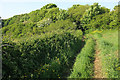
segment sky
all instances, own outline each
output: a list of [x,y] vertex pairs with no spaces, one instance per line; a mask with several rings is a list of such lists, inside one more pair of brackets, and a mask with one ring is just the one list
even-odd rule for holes
[[73,6],[71,5],[78,4],[83,5],[87,4],[91,5],[96,2],[100,3],[98,4],[100,5],[108,8],[112,10],[114,7],[114,6],[118,5],[119,0],[118,2],[118,0],[104,0],[104,2],[101,0],[0,0],[0,17],[1,15],[2,19],[6,19],[11,17],[15,15],[18,15],[31,12],[32,11],[39,9],[45,5],[49,3],[53,3],[57,5],[60,9],[66,9],[66,10],[71,7]]

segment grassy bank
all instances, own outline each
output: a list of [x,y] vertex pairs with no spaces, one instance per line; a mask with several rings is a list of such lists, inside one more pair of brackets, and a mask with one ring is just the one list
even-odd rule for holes
[[76,60],[74,64],[72,73],[70,74],[69,78],[92,78],[94,73],[93,71],[94,69],[93,68],[94,54],[95,51],[94,48],[95,43],[93,39],[89,39],[86,43],[86,44],[82,50],[78,55],[76,58]]

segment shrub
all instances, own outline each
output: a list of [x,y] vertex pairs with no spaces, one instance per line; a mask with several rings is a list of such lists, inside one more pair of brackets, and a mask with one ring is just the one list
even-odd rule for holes
[[37,26],[40,27],[45,27],[51,24],[49,23],[52,23],[52,20],[49,18],[45,19],[44,19],[38,22],[37,21]]
[[52,3],[48,4],[42,7],[41,10],[44,9],[56,8],[58,6],[55,4]]
[[[76,37],[68,32],[61,32],[63,33],[59,33],[53,34],[51,33],[43,35],[39,37],[38,36],[34,37],[27,39],[29,38],[23,39],[22,37],[22,41],[20,38],[19,41],[13,44],[13,41],[10,45],[14,47],[6,46],[4,46],[3,49],[4,50],[3,55],[3,77],[4,79],[13,78],[35,78],[41,78],[39,77],[46,78],[50,78],[55,77],[53,78],[63,77],[63,73],[64,74],[67,72],[65,71],[69,71],[70,67],[75,55],[78,51],[81,45],[81,41],[80,38]],[[9,43],[8,41],[4,41],[3,43]]]

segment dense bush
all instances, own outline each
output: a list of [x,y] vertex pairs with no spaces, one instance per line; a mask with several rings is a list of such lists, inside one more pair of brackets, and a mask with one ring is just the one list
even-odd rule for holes
[[51,22],[52,24],[52,20],[48,18],[46,19],[44,19],[38,22],[37,21],[37,26],[40,27],[44,27],[50,25]]
[[36,27],[36,24],[32,22],[26,23],[25,24],[21,22],[22,23],[15,23],[11,25],[9,25],[5,27],[3,27],[2,32],[4,37],[7,37],[8,35],[8,38],[17,38],[29,36],[32,36],[28,34],[31,33],[33,36],[33,27]]
[[9,43],[11,46],[4,46],[3,49],[3,78],[18,78],[16,77],[22,78],[26,78],[24,77],[30,78],[28,77],[36,78],[40,77],[41,78],[54,78],[63,77],[66,72],[67,75],[66,71],[69,71],[72,61],[80,48],[81,44],[81,42],[80,38],[74,36],[69,33],[61,32],[63,33],[56,34],[46,35],[39,37],[35,37],[28,39],[19,40],[19,42],[12,44],[12,42],[4,41],[3,44],[5,44]]
[[45,17],[45,14],[49,11],[45,10],[35,10],[37,11],[33,11],[29,13],[30,19],[29,20],[33,22],[37,22],[41,20]]
[[28,20],[30,19],[28,18],[30,18],[28,14],[23,14],[25,15],[20,18],[20,22],[24,22]]
[[106,9],[102,7],[99,7],[101,6],[97,4],[99,3],[93,3],[95,4],[91,5],[89,9],[87,10],[86,11],[81,19],[81,24],[80,28],[81,26],[84,30],[88,30],[89,28],[89,26],[87,26],[93,18],[94,16],[99,15],[104,13],[108,13],[109,11],[110,10],[106,8]]
[[113,29],[118,29],[120,24],[119,21],[118,16],[119,15],[115,14],[114,10],[113,12],[107,13],[102,14],[94,16],[89,22],[90,23],[88,23],[83,26],[86,26],[88,30],[86,30],[86,32],[89,31],[90,33],[90,30],[94,30],[99,29],[100,30]]
[[71,19],[74,19],[71,21],[75,21],[73,22],[78,21],[79,21],[82,16],[86,10],[87,9],[89,8],[89,5],[73,5],[72,7],[68,9],[68,12],[71,17]]
[[79,29],[83,29],[79,27],[81,22],[80,21],[80,20],[82,17],[84,13],[90,6],[88,5],[73,5],[72,7],[68,9],[69,17],[69,18],[71,21],[76,23],[77,24],[77,28]]
[[57,19],[59,20],[63,20],[67,19],[69,15],[67,11],[65,10],[60,10],[60,11],[57,15]]
[[57,16],[57,14],[60,12],[59,9],[60,8],[51,8],[53,9],[49,9],[47,13],[45,14],[45,18],[48,18],[53,19],[51,20],[55,22],[57,19],[58,14]]
[[52,23],[47,27],[43,29],[45,31],[43,32],[48,32],[56,30],[67,30],[65,31],[70,30],[75,30],[77,26],[77,25],[69,20],[59,20],[54,23]]
[[98,15],[94,17],[93,18],[88,25],[85,25],[90,29],[95,29],[93,30],[98,29],[108,29],[109,27],[110,22],[111,22],[109,13],[105,13],[107,14]]
[[[42,8],[31,12],[26,14],[16,15],[8,19],[2,20],[2,26],[6,28],[3,28],[4,37],[5,36],[13,36],[14,38],[18,37],[27,36],[34,36],[32,35],[37,34],[46,33],[50,28],[50,31],[62,28],[64,29],[69,27],[69,29],[71,29],[73,28],[73,24],[75,24],[74,28],[76,29],[80,29],[85,32],[86,29],[88,33],[90,30],[101,29],[114,29],[118,28],[120,23],[119,24],[118,14],[118,10],[119,6],[115,6],[114,10],[110,12],[110,10],[109,9],[104,7],[99,7],[101,6],[97,4],[99,3],[94,3],[94,4],[90,6],[88,5],[74,5],[70,8],[67,10],[59,10],[59,8],[54,4],[48,4],[43,7]],[[50,24],[51,22],[55,22],[51,24],[49,28],[42,28],[36,27],[41,25],[39,24],[43,24],[43,26],[47,26],[48,27],[48,25],[44,25],[47,23]],[[49,17],[49,20],[47,21],[44,19],[48,19]],[[27,24],[30,27],[26,27]],[[21,29],[19,30],[15,28],[17,28]],[[20,27],[22,27],[22,28],[18,28]],[[68,21],[69,18],[69,23]],[[19,25],[20,24],[22,25]],[[52,26],[54,27],[51,27]],[[59,27],[56,27],[57,26]],[[16,30],[18,31],[15,31]],[[15,32],[17,33],[14,33]]]
[[51,4],[48,4],[42,7],[41,10],[44,9],[56,8],[58,6],[55,4],[49,3]]

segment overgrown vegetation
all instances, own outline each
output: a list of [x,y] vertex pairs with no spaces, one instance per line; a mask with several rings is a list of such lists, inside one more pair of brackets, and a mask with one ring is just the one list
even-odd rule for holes
[[[102,63],[102,70],[104,74],[107,78],[118,78],[119,75],[117,70],[118,64],[118,44],[117,39],[118,41],[118,36],[117,30],[119,29],[120,21],[118,18],[119,12],[118,14],[119,6],[120,5],[114,6],[114,10],[110,11],[110,9],[103,7],[102,7],[97,3],[92,4],[94,5],[80,5],[78,4],[73,6],[67,10],[63,10],[58,8],[56,4],[54,4],[50,3],[35,11],[33,11],[29,13],[18,15],[16,15],[8,19],[3,19],[2,22],[2,32],[3,40],[2,38],[3,44],[2,48],[3,72],[3,79],[8,80],[6,79],[15,78],[30,78],[34,79],[39,78],[94,78],[94,72],[95,46],[97,41],[98,47],[100,50],[100,55]],[[84,43],[86,43],[85,45],[84,47]]]
[[[20,42],[15,43],[11,41],[9,45],[11,45],[14,47],[8,46],[4,46],[3,49],[3,66],[6,66],[4,67],[3,68],[3,76],[6,78],[8,78],[8,76],[12,78],[17,78],[18,76],[21,78],[27,77],[28,78],[32,77],[33,78],[57,78],[66,75],[62,75],[65,74],[67,75],[69,73],[65,73],[70,69],[72,61],[73,61],[74,57],[78,52],[81,46],[81,39],[75,36],[70,33],[66,32],[61,32],[54,34],[47,34],[37,37],[39,36],[34,37],[27,39],[22,38],[22,40],[20,40]],[[9,70],[10,69],[11,71],[11,73],[8,73]],[[2,42],[6,44],[7,41]],[[9,68],[6,70],[7,66]],[[5,63],[7,64],[4,64]],[[17,74],[18,73],[20,74]],[[34,76],[31,76],[32,75]]]

